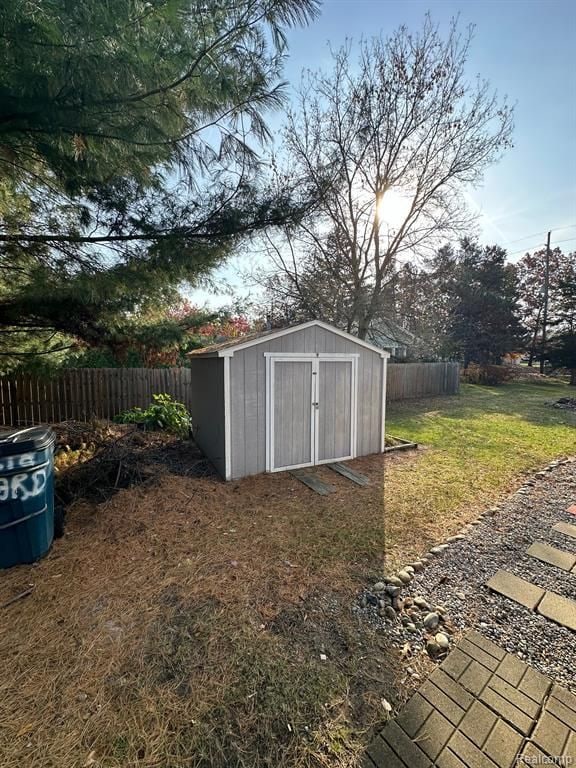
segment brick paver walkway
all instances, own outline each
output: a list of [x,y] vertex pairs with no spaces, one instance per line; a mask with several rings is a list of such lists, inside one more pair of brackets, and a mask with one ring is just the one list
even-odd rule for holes
[[469,632],[465,637],[413,696],[396,719],[390,722],[372,743],[363,759],[363,768],[509,768],[515,765],[576,765],[576,697],[516,657],[507,653],[477,632]]

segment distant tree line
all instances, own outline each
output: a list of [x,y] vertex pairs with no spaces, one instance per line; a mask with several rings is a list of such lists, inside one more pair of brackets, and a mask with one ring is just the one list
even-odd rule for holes
[[390,309],[406,327],[421,339],[424,352],[440,358],[458,359],[465,365],[472,361],[481,364],[500,364],[507,354],[521,354],[530,366],[542,358],[559,367],[576,368],[576,361],[569,353],[576,330],[576,253],[565,254],[558,248],[551,251],[548,302],[547,343],[543,348],[543,322],[545,249],[527,254],[515,263],[507,262],[505,250],[497,246],[481,248],[478,244],[466,240],[457,248],[446,247],[419,269],[408,263],[398,270],[395,303]]

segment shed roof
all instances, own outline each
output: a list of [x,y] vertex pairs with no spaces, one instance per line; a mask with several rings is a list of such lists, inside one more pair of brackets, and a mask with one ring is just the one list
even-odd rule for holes
[[295,332],[314,326],[320,327],[379,354],[382,357],[390,357],[389,353],[381,348],[328,324],[318,320],[314,320],[278,329],[270,330],[249,334],[235,339],[229,340],[191,351],[188,355],[198,357],[231,357],[236,351]]

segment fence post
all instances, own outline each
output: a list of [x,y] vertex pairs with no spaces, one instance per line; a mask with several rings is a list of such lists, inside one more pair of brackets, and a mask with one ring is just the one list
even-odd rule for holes
[[17,396],[17,387],[16,380],[11,379],[8,381],[8,385],[10,404],[10,421],[12,426],[19,426]]

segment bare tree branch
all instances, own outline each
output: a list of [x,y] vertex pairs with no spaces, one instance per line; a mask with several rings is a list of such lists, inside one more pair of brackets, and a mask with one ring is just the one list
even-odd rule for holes
[[[289,290],[299,287],[300,312],[311,303],[301,292],[312,291],[317,311],[326,311],[326,319],[347,327],[364,337],[377,317],[397,314],[391,287],[401,259],[416,258],[447,240],[469,232],[473,222],[463,198],[463,187],[480,183],[484,171],[511,143],[513,111],[504,99],[501,103],[485,81],[468,82],[464,72],[473,31],[470,27],[461,34],[455,21],[444,40],[428,15],[419,34],[413,35],[403,26],[391,38],[360,41],[357,67],[353,64],[351,43],[333,53],[333,71],[310,73],[303,79],[297,108],[290,114],[284,135],[288,169],[312,190],[318,202],[298,230],[287,232],[287,242],[301,254],[296,270],[290,269]],[[282,292],[282,278],[274,280],[274,291]]]

